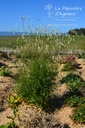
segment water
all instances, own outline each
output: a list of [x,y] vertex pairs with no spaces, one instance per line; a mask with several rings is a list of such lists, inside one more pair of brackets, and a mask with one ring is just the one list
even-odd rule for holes
[[[0,36],[19,36],[25,34],[34,35],[38,35],[35,33],[31,33],[19,32],[14,32],[8,31],[10,32],[6,31],[0,31]],[[67,35],[67,33],[61,33],[61,35]],[[41,35],[43,35],[42,32]],[[58,34],[57,32],[56,34]]]
[[2,31],[4,32],[0,31],[0,36],[18,36],[23,34],[23,32],[12,32]]

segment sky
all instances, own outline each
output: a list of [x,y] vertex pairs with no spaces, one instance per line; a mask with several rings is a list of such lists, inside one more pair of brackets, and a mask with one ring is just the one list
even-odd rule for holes
[[27,27],[25,26],[30,26],[35,27],[40,25],[48,27],[50,29],[56,29],[60,31],[66,32],[70,30],[70,29],[79,28],[85,28],[85,1],[83,0],[41,0],[43,1],[39,0],[0,0],[0,31],[22,31]]

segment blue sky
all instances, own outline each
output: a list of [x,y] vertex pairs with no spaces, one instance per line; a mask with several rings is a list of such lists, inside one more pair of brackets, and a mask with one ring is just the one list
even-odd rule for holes
[[[34,26],[40,24],[42,24],[50,28],[55,28],[60,30],[61,31],[66,32],[70,29],[79,28],[84,27],[85,29],[85,1],[83,0],[41,0],[43,1],[39,0],[0,0],[0,31],[18,31],[18,30],[23,28],[22,21],[20,17],[22,16],[22,17],[26,16],[25,25],[32,23],[33,23]],[[31,16],[30,20],[28,17],[30,17]],[[38,19],[40,20],[37,20]]]

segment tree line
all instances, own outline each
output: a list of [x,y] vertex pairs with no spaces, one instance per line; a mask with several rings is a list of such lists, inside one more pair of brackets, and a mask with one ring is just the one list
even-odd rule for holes
[[77,29],[70,30],[69,29],[68,34],[73,35],[84,35],[85,37],[85,28],[75,28]]

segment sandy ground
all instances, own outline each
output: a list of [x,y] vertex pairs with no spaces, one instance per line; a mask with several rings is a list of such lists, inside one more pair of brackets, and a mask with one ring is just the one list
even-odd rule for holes
[[[22,103],[19,108],[19,121],[16,121],[18,124],[20,128],[58,128],[57,122],[61,123],[60,128],[85,128],[85,125],[81,124],[76,124],[72,121],[71,117],[73,112],[73,108],[67,107],[63,105],[63,106],[58,109],[57,109],[52,113],[50,114],[44,113],[38,108],[34,106],[27,105],[24,103]],[[12,88],[15,84],[13,77],[1,77],[0,75],[0,125],[2,125],[6,124],[11,121],[6,117],[12,115],[13,113],[11,109],[8,105],[7,100],[8,95],[12,92]],[[17,65],[12,62],[13,61],[5,60],[0,60],[0,62],[5,64],[12,70],[13,76],[16,74],[17,69]],[[81,76],[85,81],[85,60],[83,59],[79,59],[76,61],[80,64],[81,67],[82,68],[77,70],[78,73],[82,75]],[[64,84],[61,86],[59,86],[57,92],[60,97],[64,95],[68,90],[66,85]],[[35,124],[37,125],[34,127],[30,127],[32,126],[28,125],[28,122],[33,120],[36,119]],[[62,76],[65,76],[65,73],[60,73],[59,76],[59,78],[62,78]],[[48,122],[51,121],[50,125],[48,125]],[[2,105],[2,101],[4,101],[3,106]],[[38,127],[39,122],[40,124]],[[60,69],[62,68],[61,66]],[[47,120],[48,118],[48,121]],[[65,124],[67,125],[64,125]]]

